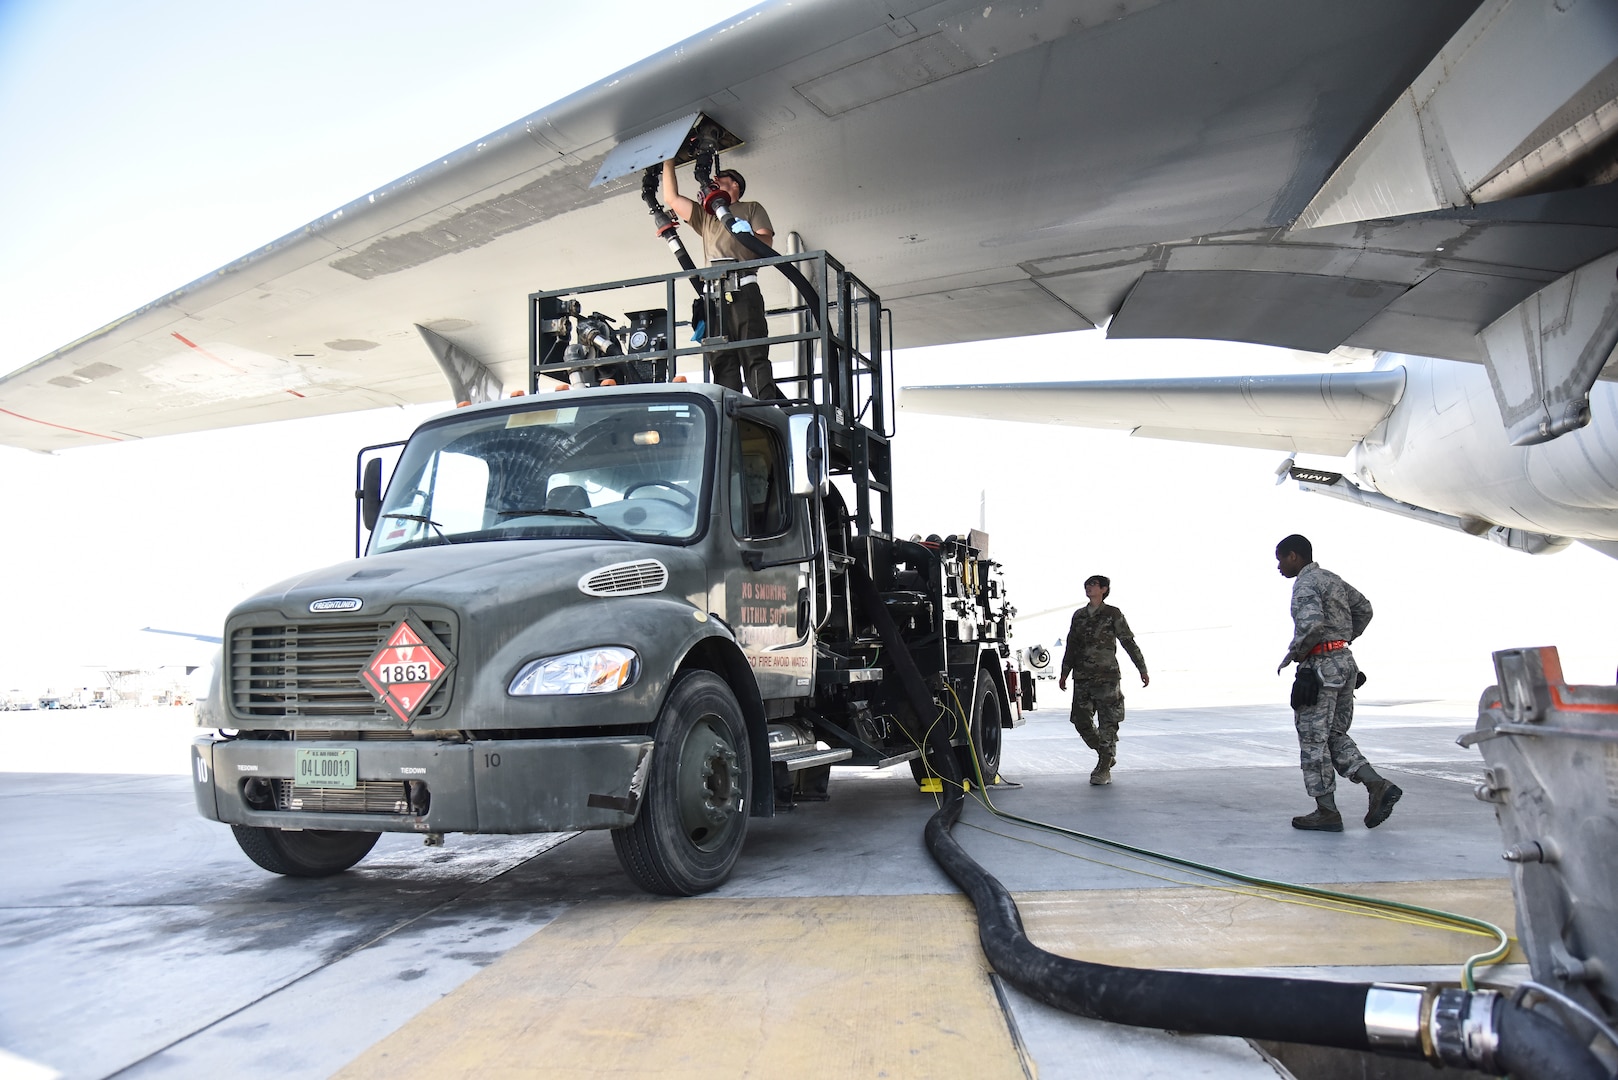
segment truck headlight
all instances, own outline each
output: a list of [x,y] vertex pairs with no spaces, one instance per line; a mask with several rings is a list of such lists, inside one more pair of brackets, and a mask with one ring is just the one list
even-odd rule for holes
[[634,651],[626,647],[608,646],[528,662],[515,676],[507,690],[510,695],[523,696],[596,694],[614,691],[630,685],[638,675],[639,657]]

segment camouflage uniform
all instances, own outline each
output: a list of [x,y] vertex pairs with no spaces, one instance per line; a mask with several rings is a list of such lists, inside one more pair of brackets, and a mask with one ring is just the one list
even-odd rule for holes
[[1086,745],[1098,753],[1100,769],[1109,769],[1115,764],[1118,729],[1125,717],[1124,698],[1121,691],[1121,673],[1116,653],[1118,645],[1122,645],[1143,677],[1148,673],[1143,655],[1122,612],[1104,602],[1099,608],[1083,607],[1075,612],[1070,623],[1060,674],[1064,679],[1071,673],[1074,679],[1071,720]]
[[1335,641],[1351,642],[1363,634],[1373,615],[1370,601],[1340,577],[1310,561],[1294,579],[1290,610],[1296,628],[1287,656],[1314,670],[1322,682],[1316,704],[1295,710],[1295,724],[1299,738],[1301,766],[1307,793],[1313,798],[1332,794],[1336,788],[1333,771],[1349,779],[1367,762],[1348,732],[1353,716],[1353,692],[1358,669],[1350,649],[1346,647],[1311,655],[1311,650],[1321,643]]
[[[711,363],[714,382],[740,392],[743,386],[743,371],[753,397],[762,401],[784,398],[774,379],[769,347],[760,345],[714,352]],[[725,335],[729,340],[738,341],[769,336],[766,308],[760,287],[755,281],[749,285],[725,286]],[[701,236],[708,265],[712,266],[716,258],[746,261],[758,257],[713,215],[704,210],[699,199],[694,203],[693,218],[689,223]],[[757,202],[739,200],[731,204],[731,213],[750,224],[755,232],[773,232],[773,226],[765,208]],[[757,271],[751,271],[748,276],[756,278]]]

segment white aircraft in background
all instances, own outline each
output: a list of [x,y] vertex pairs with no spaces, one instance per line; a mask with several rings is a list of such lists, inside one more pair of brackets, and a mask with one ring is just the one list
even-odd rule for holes
[[221,645],[223,639],[219,636],[185,631],[181,631],[149,627],[143,627],[140,632],[181,637],[210,644]]
[[[1612,354],[1618,327],[1618,5],[1587,0],[1068,0],[988,5],[960,0],[772,0],[518,121],[0,378],[0,443],[45,451],[384,405],[488,398],[547,385],[530,354],[530,292],[671,270],[642,205],[641,171],[707,137],[770,211],[781,249],[827,250],[881,295],[899,348],[1106,327],[1110,338],[1222,338],[1325,354],[1344,349],[1389,354],[1379,371],[1192,385],[1165,383],[994,392],[1019,418],[1067,422],[1082,413],[1147,434],[1352,455],[1354,483],[1321,474],[1306,485],[1495,537],[1525,550],[1618,542]],[[777,282],[770,303],[796,302]]]
[[[919,412],[1025,422],[1125,429],[1138,436],[1282,450],[1289,454],[1276,474],[1298,481],[1300,488],[1495,540],[1531,554],[1560,550],[1576,540],[1618,558],[1618,384],[1602,380],[1589,389],[1588,425],[1531,445],[1513,445],[1504,429],[1485,366],[1414,356],[1382,355],[1374,370],[1297,375],[907,387],[899,406]],[[1349,458],[1337,469],[1298,466],[1298,452]]]

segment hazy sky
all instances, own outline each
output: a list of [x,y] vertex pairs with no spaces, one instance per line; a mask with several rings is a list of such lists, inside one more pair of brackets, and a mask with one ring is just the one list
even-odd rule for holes
[[[0,257],[1,371],[18,367],[435,158],[748,6],[734,1],[687,9],[615,0],[582,5],[506,2],[283,3],[253,6],[190,2],[129,4],[0,2],[0,199],[9,219]],[[1080,580],[1106,572],[1155,672],[1153,687],[1129,694],[1132,707],[1285,697],[1273,669],[1289,636],[1288,584],[1274,572],[1273,544],[1288,531],[1310,534],[1320,559],[1370,595],[1378,616],[1357,651],[1372,679],[1365,696],[1473,698],[1490,679],[1489,650],[1512,645],[1561,644],[1571,677],[1610,682],[1618,652],[1610,617],[1618,563],[1580,547],[1540,559],[1273,484],[1281,454],[1153,442],[1110,433],[902,415],[895,449],[900,533],[958,531],[975,525],[985,490],[994,556],[1005,562],[1014,600],[1025,613],[1082,602]],[[194,658],[185,642],[135,632],[148,625],[218,634],[228,608],[258,586],[353,555],[353,451],[404,434],[429,410],[389,410],[45,455],[0,448],[1,689],[67,679],[70,666]],[[1292,361],[1250,346],[1107,342],[1086,334],[918,351],[900,357],[900,383],[1295,370]],[[1067,620],[1062,612],[1022,621],[1019,643],[1054,640]],[[794,227],[790,207],[770,205],[779,230]]]

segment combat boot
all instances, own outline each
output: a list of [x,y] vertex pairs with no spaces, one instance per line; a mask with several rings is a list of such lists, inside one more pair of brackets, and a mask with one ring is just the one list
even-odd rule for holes
[[1089,783],[1094,786],[1101,786],[1110,785],[1111,781],[1110,772],[1110,764],[1104,761],[1097,764],[1091,773]]
[[1342,815],[1337,811],[1318,808],[1308,815],[1292,817],[1292,826],[1299,830],[1343,832]]
[[1389,781],[1378,777],[1366,782],[1369,799],[1368,808],[1364,821],[1367,828],[1375,828],[1388,819],[1395,805],[1403,795],[1401,788]]

